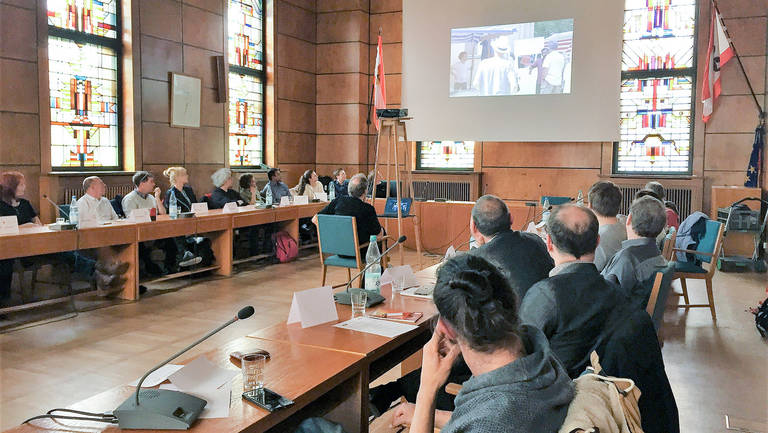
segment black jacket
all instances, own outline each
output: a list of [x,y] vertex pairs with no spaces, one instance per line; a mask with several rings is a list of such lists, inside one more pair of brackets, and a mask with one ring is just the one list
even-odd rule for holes
[[232,189],[225,191],[222,189],[217,187],[212,191],[211,196],[209,200],[209,209],[223,209],[226,203],[235,202],[239,206],[244,204],[238,192]]
[[554,263],[546,248],[545,244],[537,235],[511,230],[498,233],[489,243],[470,251],[469,253],[484,258],[502,269],[521,302],[529,288],[537,282],[546,278],[553,267]]

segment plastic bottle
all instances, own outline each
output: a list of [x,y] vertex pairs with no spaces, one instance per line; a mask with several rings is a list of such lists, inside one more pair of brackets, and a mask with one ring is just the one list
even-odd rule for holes
[[584,199],[582,190],[579,190],[578,193],[576,201],[576,204],[579,206],[584,206]]
[[380,280],[382,271],[380,263],[380,259],[381,259],[375,235],[371,235],[369,245],[366,254],[366,263],[371,266],[366,270],[364,280],[366,290],[373,291],[380,294]]
[[272,205],[273,203],[273,198],[271,186],[270,184],[267,184],[266,191],[266,204],[268,205]]
[[71,202],[69,212],[69,222],[72,224],[78,224],[79,220],[79,210],[77,204],[77,199],[75,195],[73,195],[71,199]]
[[169,208],[168,212],[171,219],[177,219],[178,217],[178,204],[176,196],[174,190],[171,190],[169,201]]
[[329,201],[331,201],[335,199],[336,195],[336,190],[335,186],[333,182],[332,182],[328,184],[328,197]]
[[545,198],[545,200],[543,204],[542,221],[542,222],[546,223],[547,222],[550,215],[550,205],[549,200]]

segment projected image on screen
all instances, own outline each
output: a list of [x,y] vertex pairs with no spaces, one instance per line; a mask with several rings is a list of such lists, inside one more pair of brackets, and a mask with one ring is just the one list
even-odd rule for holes
[[450,97],[556,94],[571,93],[571,61],[573,34],[573,18],[547,21],[479,27],[451,29]]

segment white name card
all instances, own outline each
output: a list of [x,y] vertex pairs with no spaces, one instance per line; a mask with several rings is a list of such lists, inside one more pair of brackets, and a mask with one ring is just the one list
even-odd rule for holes
[[208,204],[203,202],[204,203],[192,203],[191,206],[191,212],[196,213],[194,214],[207,213],[208,211]]
[[316,198],[322,201],[326,202],[328,201],[328,197],[327,193],[323,192],[321,193],[315,193],[315,198]]
[[228,204],[227,202],[223,208],[223,213],[237,213],[238,211],[238,207],[236,202],[229,202]]
[[79,215],[78,223],[78,227],[79,229],[86,228],[91,228],[99,226],[99,221],[91,216],[86,216],[85,218],[83,214]]
[[333,298],[332,286],[325,286],[297,292],[294,292],[293,298],[287,322],[288,324],[300,322],[302,327],[305,328],[333,321],[338,320],[338,315]]
[[309,203],[309,197],[304,195],[300,195],[302,196],[296,196],[294,199],[294,205],[298,205],[307,204]]
[[17,216],[6,216],[0,217],[0,235],[12,235],[19,234],[19,229]]
[[129,219],[130,222],[138,223],[151,222],[150,209],[146,208],[140,209],[135,209],[130,212]]
[[288,206],[291,204],[290,201],[290,197],[288,196],[285,196],[281,197],[279,206]]

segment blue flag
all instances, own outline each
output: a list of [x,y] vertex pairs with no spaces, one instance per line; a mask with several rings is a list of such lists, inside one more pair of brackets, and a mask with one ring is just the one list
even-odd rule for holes
[[761,158],[761,154],[763,146],[763,131],[762,126],[757,128],[756,128],[752,152],[746,174],[744,186],[747,187],[758,187],[758,178],[762,160]]

